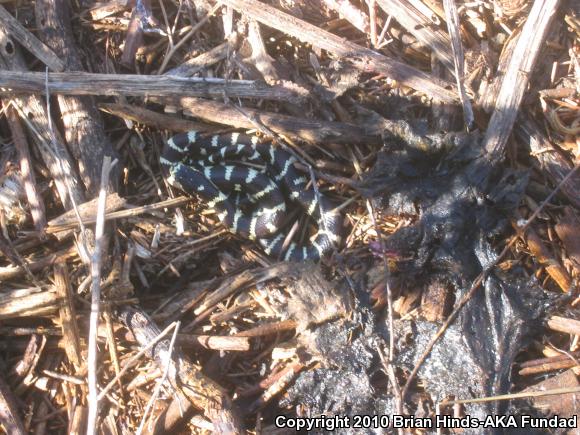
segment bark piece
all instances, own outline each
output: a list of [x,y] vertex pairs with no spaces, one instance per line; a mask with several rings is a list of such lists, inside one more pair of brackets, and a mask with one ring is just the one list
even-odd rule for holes
[[162,411],[156,419],[154,425],[146,425],[144,429],[144,435],[159,435],[163,434],[180,433],[179,429],[188,421],[191,419],[194,414],[194,408],[184,395],[180,393],[177,393],[165,410]]
[[1,5],[0,6],[0,21],[3,25],[6,31],[24,47],[33,54],[53,71],[64,71],[64,63],[59,59],[55,53],[31,33]]
[[81,355],[80,338],[76,315],[76,311],[74,301],[74,297],[67,269],[66,263],[60,262],[55,264],[54,269],[55,287],[59,300],[60,308],[59,308],[64,347],[69,360],[75,365],[77,369],[81,367],[82,360]]
[[[69,97],[59,95],[58,100],[65,133],[65,138],[73,156],[77,159],[80,175],[85,186],[91,197],[96,195],[99,184],[102,164],[104,155],[113,156],[114,152],[111,144],[104,130],[102,120],[93,100],[89,98]],[[75,43],[70,25],[69,6],[65,0],[38,0],[35,5],[36,20],[40,35],[44,42],[56,52],[65,62],[65,70],[70,71],[82,71],[83,67]]]
[[9,125],[12,132],[13,141],[18,153],[21,174],[23,178],[24,186],[30,209],[31,214],[36,230],[42,235],[45,229],[46,224],[46,220],[44,203],[37,190],[36,178],[33,170],[33,166],[27,140],[16,111],[13,107],[9,107],[6,113]]
[[421,312],[425,318],[427,320],[432,322],[443,321],[450,310],[452,295],[450,286],[446,283],[440,280],[435,280],[427,285],[422,296],[421,307]]
[[121,64],[129,68],[133,69],[136,54],[139,48],[143,47],[143,24],[151,15],[151,9],[150,0],[139,0],[133,9],[130,22],[128,27],[122,54],[121,59]]
[[247,39],[250,44],[253,53],[249,59],[264,78],[267,83],[273,84],[280,79],[274,65],[274,61],[271,56],[267,53],[266,49],[260,30],[259,23],[254,20],[250,20],[248,27],[248,35]]

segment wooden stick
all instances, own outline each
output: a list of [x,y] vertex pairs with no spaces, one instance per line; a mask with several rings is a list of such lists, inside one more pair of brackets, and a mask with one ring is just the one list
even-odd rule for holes
[[453,86],[446,82],[405,64],[392,59],[335,35],[256,0],[221,0],[221,2],[252,18],[268,26],[290,35],[302,41],[333,53],[350,61],[357,67],[365,71],[372,71],[382,74],[438,100],[446,102],[457,102],[457,94],[444,88]]
[[122,55],[120,61],[121,64],[132,70],[134,69],[135,56],[139,48],[141,48],[143,44],[143,22],[152,14],[150,0],[140,0],[133,8],[130,21],[128,26]]
[[14,145],[17,150],[20,163],[20,171],[22,175],[26,194],[30,208],[32,218],[36,229],[41,236],[44,234],[46,223],[45,209],[44,204],[37,190],[36,178],[34,172],[27,140],[16,110],[12,107],[8,107],[6,113],[7,118],[12,134]]
[[577,364],[577,360],[580,356],[580,351],[576,351],[572,352],[568,352],[559,355],[531,360],[526,361],[519,364],[519,369],[518,374],[523,375],[530,375],[567,368],[575,367]]
[[[60,251],[59,251],[29,262],[27,266],[31,272],[36,272],[41,270],[46,267],[52,266],[56,262],[62,259],[65,260],[76,256],[76,251],[74,248],[70,248]],[[11,266],[0,267],[0,281],[14,278],[23,275],[27,272],[25,267],[21,266],[15,266],[11,265]]]
[[[356,125],[337,122],[322,121],[311,119],[300,118],[252,109],[244,108],[244,112],[276,133],[290,137],[297,138],[310,142],[325,144],[338,143],[359,143],[376,144],[380,143],[380,132],[372,130],[372,126]],[[237,128],[254,129],[256,124],[230,106],[210,100],[183,97],[178,99],[172,99],[156,100],[183,107],[191,115],[208,121],[232,126]]]
[[82,363],[79,332],[74,301],[74,297],[67,269],[66,262],[61,261],[56,263],[54,267],[54,276],[55,288],[58,296],[61,326],[62,330],[64,347],[68,358],[78,370]]
[[298,325],[296,321],[289,319],[283,320],[272,323],[261,324],[252,328],[245,330],[239,332],[235,334],[235,337],[256,337],[270,335],[292,330],[296,329]]
[[366,3],[368,7],[369,14],[368,15],[369,19],[369,23],[370,41],[371,45],[374,49],[378,49],[379,43],[379,38],[377,32],[377,9],[376,0],[368,0]]
[[91,273],[92,277],[91,294],[91,308],[89,334],[88,355],[87,361],[88,367],[89,409],[87,427],[87,435],[93,435],[98,432],[96,427],[98,412],[97,365],[97,338],[98,324],[100,312],[100,300],[101,288],[100,284],[101,276],[101,260],[104,249],[104,228],[105,222],[104,217],[106,205],[107,189],[111,169],[115,162],[111,163],[110,156],[105,156],[103,162],[95,231],[95,247],[91,261]]
[[166,130],[174,132],[186,132],[192,130],[207,132],[211,132],[217,129],[214,126],[160,113],[138,106],[128,104],[116,103],[103,103],[98,105],[99,109],[105,112],[118,117],[129,120],[152,127],[158,130]]
[[286,375],[290,371],[294,371],[295,368],[299,366],[303,366],[303,364],[299,362],[291,362],[290,364],[281,369],[274,371],[265,378],[261,380],[256,384],[248,386],[242,390],[237,392],[237,397],[241,399],[242,398],[248,398],[262,393],[273,385]]
[[196,348],[203,348],[224,351],[235,351],[246,352],[250,350],[250,341],[248,337],[238,336],[222,336],[204,335],[178,334],[178,343],[183,346],[192,346]]
[[51,289],[40,291],[34,288],[23,290],[16,290],[9,292],[3,292],[4,296],[0,301],[0,320],[11,319],[15,319],[36,316],[44,316],[49,315],[58,310],[57,297],[55,293]]
[[24,435],[28,433],[21,419],[18,405],[16,399],[9,386],[4,380],[2,376],[0,376],[0,422],[7,434],[16,435]]
[[287,366],[285,370],[283,370],[273,383],[266,388],[258,399],[255,400],[249,407],[248,412],[252,414],[258,410],[264,407],[275,397],[288,387],[297,374],[305,367],[301,362],[293,362]]
[[557,352],[552,356],[545,357],[528,360],[516,364],[517,367],[522,368],[526,368],[539,366],[547,363],[554,362],[569,360],[575,361],[574,360],[580,357],[580,351],[567,351],[563,350]]
[[[98,201],[98,197],[91,200],[77,205],[76,210],[70,210],[56,217],[49,221],[48,226],[54,228],[63,225],[67,225],[71,228],[77,228],[81,223],[96,223],[95,217],[97,213]],[[106,214],[120,209],[126,205],[126,200],[118,195],[117,193],[113,193],[108,196],[107,201]]]
[[482,145],[491,161],[496,161],[502,158],[504,149],[517,116],[522,99],[528,86],[530,74],[533,70],[548,33],[551,21],[559,5],[560,0],[536,0],[523,27],[505,75],[497,98],[495,102],[495,108],[487,129]]
[[552,360],[552,362],[550,358],[545,358],[546,362],[529,367],[521,368],[518,372],[519,375],[536,375],[549,372],[576,367],[578,364],[576,359],[566,355],[564,358],[560,357],[554,357],[557,358],[562,358],[558,360]]
[[[48,73],[48,84],[51,94],[74,95],[126,96],[148,97],[152,96],[171,97],[190,96],[212,98],[223,98],[224,93],[232,97],[287,101],[299,104],[304,101],[304,97],[279,86],[271,87],[261,82],[244,80],[228,80],[217,78],[186,78],[164,75],[157,76],[121,74],[102,74],[78,72]],[[45,74],[36,72],[15,72],[1,70],[0,75],[0,95],[10,95],[14,93],[26,93],[45,94]]]
[[[135,207],[124,210],[114,211],[107,212],[104,217],[105,221],[128,217],[132,217],[155,210],[165,208],[176,207],[191,201],[190,197],[181,196],[179,197],[165,200],[158,203]],[[51,221],[50,221],[47,230],[48,233],[54,233],[70,229],[77,228],[80,224],[80,222],[71,216],[70,219],[65,219],[61,216]],[[88,225],[96,222],[96,218],[92,216],[82,217],[82,223]],[[68,212],[65,215],[70,216]]]
[[465,89],[464,80],[464,54],[460,34],[460,28],[458,11],[454,0],[443,0],[443,5],[445,9],[448,30],[451,37],[454,70],[460,101],[462,105],[465,125],[467,130],[470,130],[474,122],[474,118],[472,106]]
[[53,71],[64,71],[64,64],[51,49],[46,46],[31,33],[16,19],[0,4],[0,21],[3,25],[6,31],[24,47],[34,55]]
[[407,0],[376,0],[380,7],[388,14],[392,15],[396,21],[400,23],[406,30],[417,38],[421,42],[431,49],[437,57],[445,66],[449,71],[454,72],[454,64],[452,52],[450,51],[451,43],[449,36],[435,26],[429,14],[431,10],[422,10],[426,8],[424,6],[420,10],[414,2]]
[[493,112],[503,79],[505,76],[509,63],[518,41],[518,37],[517,36],[508,39],[502,48],[494,76],[491,82],[481,90],[477,97],[477,105],[485,111],[485,113],[490,114]]
[[56,327],[52,328],[43,327],[42,325],[37,327],[0,327],[0,335],[11,336],[21,336],[40,335],[55,336],[59,337],[62,336],[62,330]]
[[[112,366],[116,375],[120,374],[121,368],[119,360],[117,341],[114,335],[114,329],[112,316],[111,311],[111,306],[105,306],[103,310],[103,316],[105,323],[104,328],[106,337],[107,345]],[[126,392],[123,385],[121,381],[118,381],[120,398],[123,404],[125,403],[125,394]]]
[[249,58],[255,67],[260,73],[267,83],[273,84],[279,80],[279,75],[274,64],[274,60],[267,52],[265,44],[260,30],[260,26],[258,22],[252,19],[248,23],[248,27],[247,42],[251,45],[252,54]]
[[511,400],[525,398],[533,398],[554,395],[558,395],[580,393],[580,387],[567,387],[563,388],[559,388],[537,391],[527,391],[516,393],[471,399],[445,401],[444,404],[448,406],[458,404],[469,404],[480,403],[504,400]]
[[[101,172],[101,167],[104,155],[114,156],[114,152],[111,142],[105,132],[100,113],[97,109],[94,101],[90,98],[66,97],[58,94],[58,104],[64,129],[65,139],[71,153],[77,162],[80,176],[88,192],[88,197],[93,197],[97,195]],[[77,49],[71,26],[69,3],[65,0],[38,0],[35,4],[35,15],[40,37],[65,61],[65,70],[70,71],[83,71],[84,67]],[[52,92],[44,77],[43,81],[46,93]],[[112,180],[115,185],[115,174]],[[68,73],[57,73],[66,75]]]
[[580,321],[575,319],[562,317],[558,316],[552,316],[547,322],[547,326],[552,330],[572,335],[580,336]]
[[78,435],[85,434],[85,424],[87,417],[88,410],[86,406],[78,405],[73,408],[71,417],[69,425],[70,435]]

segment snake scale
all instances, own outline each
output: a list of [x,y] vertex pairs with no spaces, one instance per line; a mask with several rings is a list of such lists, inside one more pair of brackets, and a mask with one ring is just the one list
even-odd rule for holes
[[[324,194],[316,192],[312,186],[308,187],[308,179],[297,172],[294,166],[296,158],[273,142],[262,142],[258,137],[238,133],[204,136],[195,131],[174,135],[167,141],[160,159],[164,174],[169,184],[191,195],[197,194],[209,208],[216,210],[219,219],[229,231],[259,242],[266,253],[278,258],[282,257],[286,234],[281,229],[291,204],[298,204],[317,222],[318,231],[305,245],[299,246],[295,243],[289,244],[283,257],[286,261],[318,260],[334,249],[340,241],[342,217],[333,204]],[[259,164],[260,170],[232,161],[244,161],[255,167]]]

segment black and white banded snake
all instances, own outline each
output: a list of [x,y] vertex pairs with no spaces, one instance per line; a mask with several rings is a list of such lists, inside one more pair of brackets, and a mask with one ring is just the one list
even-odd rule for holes
[[[307,214],[317,221],[318,231],[305,246],[290,243],[283,258],[288,261],[318,260],[336,247],[340,241],[342,217],[333,204],[324,194],[316,192],[312,186],[307,188],[308,179],[298,173],[294,166],[296,158],[273,142],[261,142],[259,137],[236,133],[203,137],[199,132],[192,131],[173,136],[167,141],[160,159],[164,174],[169,184],[191,195],[198,194],[209,208],[215,209],[220,220],[230,232],[259,242],[267,254],[276,257],[281,257],[286,234],[280,230],[287,213],[287,199],[302,206]],[[224,163],[235,159],[265,165],[266,171],[257,170],[240,164],[234,165]]]

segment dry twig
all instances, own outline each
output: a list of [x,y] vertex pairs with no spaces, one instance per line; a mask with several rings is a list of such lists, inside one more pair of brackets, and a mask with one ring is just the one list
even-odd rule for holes
[[[303,101],[303,97],[283,87],[271,87],[259,82],[244,80],[228,80],[213,78],[185,78],[167,75],[157,76],[150,76],[123,74],[103,74],[76,72],[48,73],[48,84],[51,93],[65,95],[133,96],[149,97],[153,96],[164,97],[175,97],[188,96],[212,98],[221,97],[226,91],[231,97],[289,101],[299,103]],[[0,94],[24,93],[45,94],[45,73],[0,71]]]
[[109,174],[116,161],[112,162],[110,156],[105,156],[102,167],[101,184],[100,188],[95,230],[95,248],[92,256],[91,265],[91,274],[92,278],[91,293],[91,309],[88,346],[88,356],[87,361],[88,367],[89,409],[87,427],[87,434],[91,435],[97,432],[98,403],[97,368],[97,332],[100,313],[102,256],[104,249],[104,229],[105,221],[104,217],[106,205],[107,190],[107,186],[109,182]]

